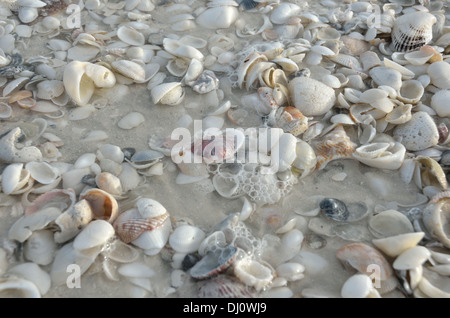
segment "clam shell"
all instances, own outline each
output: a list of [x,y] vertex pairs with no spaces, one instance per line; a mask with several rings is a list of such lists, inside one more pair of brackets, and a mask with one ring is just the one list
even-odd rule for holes
[[450,89],[450,64],[447,62],[443,61],[439,61],[439,62],[432,63],[428,68],[427,72],[431,79],[431,83],[435,86],[441,89]]
[[430,202],[425,208],[422,216],[425,227],[429,232],[432,236],[438,240],[448,248],[450,247],[450,234],[448,229],[448,225],[450,218],[449,199],[446,197],[441,199],[436,202]]
[[341,289],[341,296],[344,298],[381,298],[381,297],[377,290],[373,286],[372,281],[369,276],[361,274],[355,274],[346,280]]
[[23,163],[14,163],[7,166],[4,170],[2,174],[2,189],[3,193],[8,194],[13,193],[16,189],[20,189],[28,180],[30,173],[23,169]]
[[416,151],[421,150],[428,148],[437,144],[439,139],[439,133],[436,125],[432,117],[427,113],[423,111],[418,111],[413,114],[411,120],[403,124],[397,126],[394,130],[394,137],[401,137],[401,142],[405,147],[408,150]]
[[401,234],[383,238],[376,239],[372,240],[372,243],[385,254],[391,257],[396,257],[401,254],[405,251],[417,245],[421,241],[424,236],[425,232],[416,232],[410,233]]
[[301,12],[301,8],[297,4],[291,3],[281,3],[271,12],[270,19],[272,23],[279,24],[283,24],[287,23],[290,18],[294,16],[299,15]]
[[105,191],[114,196],[120,196],[122,193],[122,188],[120,179],[114,175],[108,172],[103,172],[96,176],[95,181],[97,185],[101,190]]
[[389,86],[393,88],[397,91],[401,88],[402,84],[402,74],[397,70],[392,68],[380,66],[379,67],[375,67],[370,70],[369,73],[372,79],[378,86],[383,85]]
[[208,8],[197,16],[196,21],[198,25],[204,28],[209,29],[225,29],[230,27],[236,20],[239,14],[238,9],[233,6],[220,6],[216,7]]
[[55,219],[55,224],[59,227],[59,231],[55,232],[54,237],[55,242],[59,243],[63,243],[73,238],[85,227],[92,221],[93,215],[92,210],[89,204],[86,200],[80,200],[74,204],[72,208],[69,209],[63,213]]
[[37,287],[41,296],[44,296],[49,290],[51,286],[51,279],[49,274],[38,266],[37,264],[33,263],[21,263],[23,264],[16,265],[12,267],[7,271],[7,275],[14,275],[18,277],[22,278],[31,282]]
[[199,228],[194,226],[188,225],[183,225],[176,228],[169,238],[169,243],[172,248],[177,252],[186,254],[191,253],[197,251],[205,237],[205,233]]
[[114,229],[111,224],[106,221],[102,220],[95,220],[91,222],[78,234],[73,242],[73,248],[80,251],[87,250],[104,245],[109,239],[113,237],[114,233]]
[[396,51],[407,52],[415,50],[425,45],[431,41],[433,36],[432,29],[433,26],[437,21],[436,17],[430,13],[421,11],[407,13],[397,18],[394,24],[392,32],[392,39],[393,45]]
[[137,46],[141,46],[145,44],[145,39],[144,35],[132,27],[131,26],[123,25],[117,29],[117,37],[122,41],[130,45]]
[[441,90],[435,93],[431,98],[431,102],[430,106],[435,110],[438,116],[443,117],[450,117],[450,112],[448,106],[448,102],[450,98],[450,90],[446,89],[448,90]]
[[398,95],[398,99],[408,104],[415,104],[420,101],[424,93],[424,88],[422,84],[417,80],[409,80],[403,82]]
[[64,93],[64,86],[62,81],[56,80],[46,80],[39,82],[37,85],[37,97],[43,99],[47,99],[47,100],[58,97],[59,96]]
[[396,170],[400,168],[403,163],[406,152],[406,148],[400,143],[397,142],[393,144],[385,143],[371,143],[363,145],[357,148],[353,154],[353,157],[359,161],[369,166],[377,168],[382,169]]
[[403,214],[395,210],[386,210],[372,217],[369,221],[369,228],[374,235],[378,238],[388,237],[396,235],[414,232],[413,226],[410,220]]
[[136,82],[137,83],[142,83],[146,81],[146,75],[145,70],[143,66],[135,62],[127,60],[118,60],[113,62],[112,61],[111,66],[115,71],[124,76]]
[[11,277],[0,278],[0,297],[7,297],[13,294],[17,297],[30,298],[40,298],[41,296],[40,292],[37,286],[29,280],[13,276]]
[[60,176],[60,172],[55,168],[45,162],[30,162],[25,165],[25,169],[26,169],[31,172],[30,173],[31,177],[41,184],[49,184],[53,182]]
[[171,82],[167,83],[164,83],[156,86],[151,89],[151,93],[153,102],[155,104],[159,103],[172,106],[180,104],[184,98],[185,92],[182,87],[180,82]]
[[112,195],[107,192],[100,189],[94,189],[96,188],[88,190],[80,195],[80,200],[84,199],[88,202],[91,207],[93,214],[93,219],[105,220],[111,223],[115,220],[118,214],[118,204],[116,200]]
[[235,262],[237,256],[238,250],[236,247],[230,245],[223,248],[217,249],[216,250],[207,252],[205,256],[191,268],[189,272],[192,277],[196,279],[205,279],[210,278],[219,274],[225,271],[229,266]]
[[234,267],[234,275],[243,283],[248,286],[254,287],[258,291],[260,291],[270,284],[274,277],[272,269],[265,265],[248,257],[235,262]]
[[99,64],[87,63],[85,66],[85,71],[87,76],[92,79],[95,85],[95,86],[99,87],[110,88],[114,86],[116,82],[116,80],[115,76],[113,72],[107,68]]
[[420,266],[424,263],[431,257],[431,253],[426,247],[420,246],[416,246],[408,249],[402,253],[397,257],[393,263],[393,268],[397,270],[407,270],[416,268]]

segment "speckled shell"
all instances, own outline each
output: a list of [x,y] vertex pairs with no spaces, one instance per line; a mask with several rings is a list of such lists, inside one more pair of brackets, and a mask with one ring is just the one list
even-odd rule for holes
[[407,52],[415,50],[429,43],[432,39],[432,27],[437,21],[436,17],[430,13],[421,11],[418,11],[405,14],[396,19],[392,33],[392,39],[393,45],[396,51]]
[[413,114],[411,120],[403,124],[397,126],[394,130],[394,137],[401,137],[401,142],[407,150],[415,151],[422,150],[428,148],[437,144],[439,139],[439,133],[436,125],[432,117],[427,113],[423,111],[420,111]]

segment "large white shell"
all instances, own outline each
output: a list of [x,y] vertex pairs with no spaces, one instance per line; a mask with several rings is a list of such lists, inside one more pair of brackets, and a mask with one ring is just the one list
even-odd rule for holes
[[447,90],[441,90],[433,94],[431,98],[431,105],[430,105],[436,112],[438,116],[443,117],[450,117],[450,108],[448,107],[448,103],[450,99],[450,89],[445,89]]
[[66,92],[75,103],[80,106],[83,106],[87,104],[94,93],[95,87],[93,80],[87,76],[85,71],[86,69],[87,62],[73,61],[65,66],[63,75],[63,79],[64,87]]
[[388,237],[401,234],[410,233],[414,231],[412,223],[409,220],[405,215],[395,210],[386,210],[372,217],[369,221],[369,228],[374,235],[378,238]]
[[104,245],[115,233],[114,229],[110,223],[106,221],[102,220],[95,220],[90,223],[78,234],[73,243],[73,247],[77,250],[81,251]]
[[427,113],[423,111],[418,111],[412,115],[412,117],[410,121],[403,124],[397,126],[394,130],[394,136],[401,137],[401,142],[407,150],[417,151],[418,150],[422,150],[428,148],[437,144],[439,139],[439,134],[435,123],[432,117]]
[[239,12],[237,8],[233,6],[219,6],[217,7],[209,8],[204,11],[197,17],[196,21],[198,25],[204,28],[211,29],[225,29],[230,27],[236,20],[239,14]]
[[322,115],[329,111],[334,104],[336,99],[334,89],[316,80],[302,76],[301,77],[297,77],[290,81],[288,87],[292,102],[301,112],[304,116],[315,116]]
[[399,270],[407,270],[416,268],[420,266],[431,257],[431,253],[426,247],[422,246],[415,246],[405,251],[398,256],[395,260],[393,264],[393,268]]
[[373,286],[372,280],[368,275],[362,274],[355,274],[346,280],[341,289],[341,296],[344,298],[379,298],[381,297],[377,290]]
[[386,143],[372,143],[363,145],[357,148],[353,154],[352,154],[354,158],[363,163],[369,166],[375,167],[381,169],[396,170],[400,168],[404,160],[406,149],[401,143],[397,142],[392,144]]
[[87,63],[85,66],[85,71],[87,76],[91,78],[96,86],[99,87],[109,88],[114,86],[116,82],[116,80],[115,76],[113,72],[107,68],[101,65],[91,63]]
[[181,225],[175,229],[173,233],[169,236],[169,244],[176,252],[188,254],[197,251],[200,245],[206,236],[204,232],[199,228],[194,226],[188,225]]
[[25,169],[26,169],[31,172],[30,173],[31,177],[37,181],[42,184],[49,184],[53,182],[60,176],[60,172],[55,168],[45,162],[30,162],[25,165]]

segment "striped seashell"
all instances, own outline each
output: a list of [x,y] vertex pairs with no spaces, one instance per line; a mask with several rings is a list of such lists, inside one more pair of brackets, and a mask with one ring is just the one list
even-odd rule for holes
[[433,36],[432,29],[433,26],[437,21],[436,17],[431,13],[418,11],[405,14],[397,19],[395,22],[392,33],[392,39],[393,45],[396,51],[407,52],[418,49],[430,42]]
[[330,161],[338,159],[342,159],[351,158],[356,149],[356,144],[350,140],[344,129],[342,125],[337,125],[334,129],[325,136],[320,143],[314,145],[315,150],[317,159],[316,169],[323,169]]
[[151,231],[156,229],[164,224],[169,217],[168,211],[162,214],[151,218],[143,218],[139,213],[137,209],[132,209],[126,211],[119,215],[113,226],[117,234],[125,243],[129,243],[137,239],[143,232],[147,231]]
[[255,294],[251,289],[240,282],[236,279],[232,277],[224,275],[220,275],[210,280],[209,280],[199,288],[198,294],[199,298],[255,298]]

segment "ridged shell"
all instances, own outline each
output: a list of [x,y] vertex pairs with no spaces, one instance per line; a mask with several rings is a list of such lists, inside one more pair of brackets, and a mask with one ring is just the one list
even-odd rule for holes
[[432,27],[437,21],[436,17],[430,13],[421,11],[418,11],[405,14],[396,19],[392,32],[392,39],[393,45],[396,51],[407,52],[415,50],[425,45],[431,41],[433,36]]
[[153,102],[155,104],[159,103],[172,106],[177,105],[182,101],[185,95],[185,92],[180,82],[171,82],[167,83],[164,83],[156,86],[151,89],[151,93]]
[[255,298],[255,293],[251,289],[240,282],[235,278],[224,275],[220,275],[209,280],[199,288],[198,294],[199,298]]

